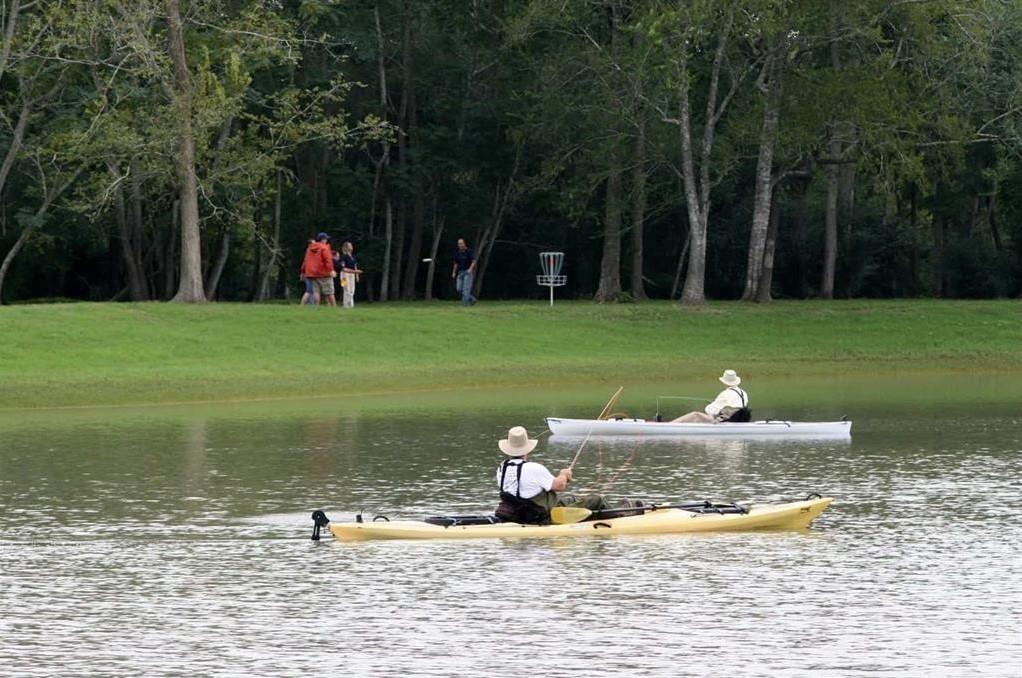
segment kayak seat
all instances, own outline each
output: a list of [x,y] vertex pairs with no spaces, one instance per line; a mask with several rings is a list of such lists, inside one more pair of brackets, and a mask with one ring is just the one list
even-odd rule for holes
[[614,507],[613,511],[614,517],[623,517],[641,515],[645,513],[650,508],[642,499],[634,499],[624,498],[619,501],[620,506]]
[[748,407],[736,408],[738,409],[731,408],[735,411],[725,418],[721,419],[719,423],[749,423],[752,419],[751,411]]

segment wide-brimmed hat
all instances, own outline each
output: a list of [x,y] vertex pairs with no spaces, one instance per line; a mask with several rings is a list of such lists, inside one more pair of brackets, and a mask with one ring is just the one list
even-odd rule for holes
[[513,457],[519,457],[524,456],[531,452],[538,445],[538,440],[529,438],[526,429],[520,426],[516,426],[509,429],[507,438],[498,441],[498,446],[503,453]]
[[741,382],[741,378],[737,375],[735,371],[731,369],[727,369],[719,379],[723,383],[728,386],[738,386]]

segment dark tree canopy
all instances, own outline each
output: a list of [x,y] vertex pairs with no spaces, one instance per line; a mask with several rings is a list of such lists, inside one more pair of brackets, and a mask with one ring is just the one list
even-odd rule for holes
[[372,300],[454,298],[450,269],[455,239],[465,237],[479,256],[476,283],[483,298],[538,297],[539,251],[565,251],[566,296],[604,301],[653,298],[685,300],[858,297],[1002,297],[1022,294],[1022,10],[1017,2],[948,0],[777,3],[766,0],[578,0],[561,4],[540,0],[99,0],[95,2],[0,0],[0,303],[50,298],[93,300],[267,300],[299,297],[298,270],[307,241],[321,230],[353,243],[365,274],[358,294]]

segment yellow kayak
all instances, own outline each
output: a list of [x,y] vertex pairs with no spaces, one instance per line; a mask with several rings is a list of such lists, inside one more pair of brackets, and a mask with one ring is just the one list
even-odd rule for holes
[[[496,522],[485,524],[436,524],[424,521],[387,521],[331,523],[320,511],[315,512],[323,517],[317,523],[328,527],[336,539],[347,541],[385,539],[455,539],[509,537],[559,537],[686,533],[693,532],[800,529],[806,527],[828,507],[833,498],[814,496],[806,500],[779,504],[754,504],[741,507],[742,512],[695,511],[687,509],[663,507],[644,507],[640,515],[600,518],[566,524],[530,525],[508,522]],[[313,538],[318,540],[318,528]]]

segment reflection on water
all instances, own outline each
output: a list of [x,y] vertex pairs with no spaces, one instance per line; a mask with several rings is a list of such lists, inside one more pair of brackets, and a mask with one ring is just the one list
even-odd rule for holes
[[[618,497],[669,499],[780,500],[827,492],[838,499],[809,532],[461,542],[310,542],[310,510],[322,507],[336,521],[362,510],[398,517],[491,511],[496,502],[492,473],[501,459],[495,442],[516,422],[540,432],[548,403],[515,403],[379,414],[320,406],[286,413],[239,409],[92,419],[80,414],[61,420],[7,426],[0,437],[0,663],[6,675],[514,675],[540,670],[552,676],[601,675],[1021,675],[1022,631],[1017,613],[1022,601],[1018,547],[1022,533],[1022,437],[1018,403],[955,408],[955,416],[933,417],[929,407],[857,408],[854,440],[589,440],[576,465],[577,484]],[[535,457],[555,468],[569,463],[582,441],[544,440]],[[823,420],[839,406],[826,403],[791,415]]]

